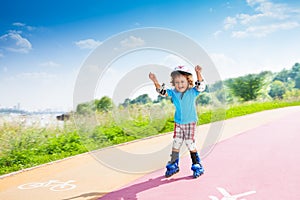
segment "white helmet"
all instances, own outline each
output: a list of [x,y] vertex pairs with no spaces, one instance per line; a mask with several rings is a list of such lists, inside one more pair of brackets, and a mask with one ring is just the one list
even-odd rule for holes
[[182,72],[187,74],[192,75],[192,73],[190,69],[188,67],[184,66],[179,66],[175,67],[174,71]]

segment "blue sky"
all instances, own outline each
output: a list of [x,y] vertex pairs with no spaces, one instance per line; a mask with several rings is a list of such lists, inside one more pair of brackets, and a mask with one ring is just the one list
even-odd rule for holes
[[[73,107],[73,92],[76,78],[82,64],[91,52],[104,41],[118,33],[137,28],[150,27],[159,27],[174,30],[186,35],[198,43],[208,54],[215,64],[222,78],[235,77],[249,73],[257,73],[263,70],[279,71],[284,68],[290,68],[295,63],[300,61],[300,52],[298,44],[300,44],[300,3],[296,1],[270,0],[239,0],[225,1],[193,0],[189,1],[179,0],[138,0],[110,1],[106,0],[64,1],[20,1],[12,0],[1,4],[0,13],[0,107],[11,107],[20,103],[22,109],[35,110],[47,108],[69,110]],[[126,71],[119,70],[116,64],[107,80],[106,85],[121,78]],[[168,58],[157,56],[157,63]],[[96,96],[109,95],[107,91],[102,94],[100,90]],[[140,64],[148,62],[145,60],[140,60]]]

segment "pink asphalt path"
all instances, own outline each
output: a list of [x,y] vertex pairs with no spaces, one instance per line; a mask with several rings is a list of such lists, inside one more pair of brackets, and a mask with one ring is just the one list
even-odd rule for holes
[[169,178],[163,176],[165,168],[146,175],[131,183],[98,199],[101,200],[151,200],[155,199],[172,200],[246,200],[300,200],[300,150],[299,146],[300,142],[300,112],[296,112],[279,119],[242,133],[231,138],[218,143],[210,154],[202,160],[205,168],[205,174],[197,179],[193,179],[191,175],[191,162],[189,156],[182,157],[180,161],[180,172]]

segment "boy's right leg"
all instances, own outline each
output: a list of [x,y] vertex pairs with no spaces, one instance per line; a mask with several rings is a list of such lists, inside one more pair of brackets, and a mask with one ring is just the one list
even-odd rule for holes
[[180,125],[176,123],[174,125],[174,130],[173,141],[172,150],[171,159],[166,166],[167,169],[164,176],[169,177],[173,175],[178,172],[179,172],[179,152],[181,147],[183,143],[183,139],[184,137],[183,133],[184,133]]
[[166,166],[167,169],[165,173],[165,177],[169,177],[177,173],[178,171],[179,173],[179,152],[173,150],[171,155],[171,159]]

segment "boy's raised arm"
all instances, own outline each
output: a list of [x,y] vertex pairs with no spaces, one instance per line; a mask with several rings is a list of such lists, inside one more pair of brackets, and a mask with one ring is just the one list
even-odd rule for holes
[[199,92],[201,92],[205,91],[206,87],[206,85],[203,78],[201,73],[202,71],[202,67],[198,65],[195,67],[195,71],[197,76],[197,81],[195,83],[196,87]]
[[164,89],[164,84],[161,86],[158,81],[155,74],[151,72],[149,74],[149,79],[152,80],[156,88],[156,91],[161,95],[167,96],[167,93],[165,87]]

